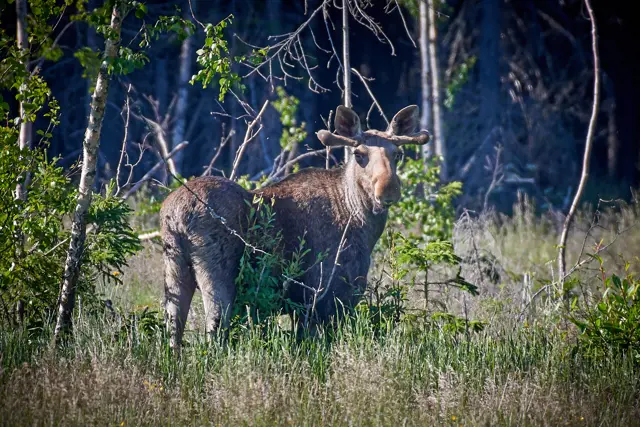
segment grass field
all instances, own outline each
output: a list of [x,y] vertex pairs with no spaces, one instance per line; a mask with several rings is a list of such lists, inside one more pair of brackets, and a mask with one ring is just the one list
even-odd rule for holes
[[[437,295],[444,308],[453,311],[488,323],[482,332],[453,332],[433,324],[407,323],[374,325],[362,314],[314,337],[299,337],[274,322],[266,327],[237,329],[226,344],[203,341],[200,301],[195,296],[185,347],[179,358],[170,352],[162,332],[155,329],[152,315],[132,322],[108,312],[98,316],[76,311],[75,340],[62,349],[62,357],[49,349],[47,331],[42,335],[0,329],[0,425],[338,425],[419,425],[470,426],[474,425],[625,426],[640,425],[640,366],[637,361],[618,352],[594,355],[579,345],[578,332],[565,318],[563,305],[543,295],[531,301],[555,266],[556,230],[552,219],[542,219],[525,207],[512,218],[460,220],[454,238],[456,249],[464,258],[471,252],[481,255],[463,265],[465,275],[479,285],[480,295],[472,298],[447,289]],[[104,288],[103,292],[124,314],[148,305],[150,311],[159,310],[162,296],[162,267],[158,247],[149,246],[131,261],[122,285]],[[634,208],[603,214],[594,238],[588,238],[586,253],[600,237],[610,241],[637,218]],[[621,269],[620,252],[631,262],[640,249],[640,233],[633,228],[617,238],[604,258],[611,271]],[[579,272],[584,305],[598,294],[597,271],[590,264]],[[570,264],[575,263],[593,215],[584,212],[570,241]],[[409,292],[410,303],[419,304],[420,292]]]

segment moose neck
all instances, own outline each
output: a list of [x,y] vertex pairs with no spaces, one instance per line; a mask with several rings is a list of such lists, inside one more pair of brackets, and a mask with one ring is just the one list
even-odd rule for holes
[[361,184],[358,179],[357,172],[358,166],[352,155],[350,160],[344,167],[342,177],[342,183],[347,214],[351,218],[352,226],[356,226],[371,232],[374,245],[381,234],[386,223],[388,214],[387,210],[377,213],[373,213],[373,202],[369,193]]

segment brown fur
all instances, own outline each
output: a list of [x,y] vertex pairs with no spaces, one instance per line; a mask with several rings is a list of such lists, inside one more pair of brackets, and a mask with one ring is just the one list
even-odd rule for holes
[[[385,226],[388,206],[400,198],[400,182],[396,174],[399,149],[391,140],[393,132],[361,131],[358,117],[351,110],[340,108],[336,115],[336,130],[341,136],[359,138],[350,161],[343,168],[328,170],[311,168],[289,176],[281,181],[253,192],[246,191],[236,183],[220,177],[203,177],[192,180],[168,196],[161,209],[161,217],[165,270],[165,310],[173,347],[179,345],[193,294],[197,285],[201,290],[204,302],[207,332],[214,332],[221,323],[226,324],[236,293],[234,281],[237,276],[244,243],[228,229],[241,233],[245,228],[253,194],[260,194],[266,199],[274,199],[276,229],[282,231],[285,255],[298,248],[298,237],[304,235],[306,242],[305,249],[310,249],[307,262],[310,268],[299,280],[315,290],[320,286],[330,289],[316,307],[318,319],[326,320],[336,313],[336,299],[347,307],[356,303],[365,288],[371,253]],[[396,115],[393,123],[401,122],[407,134],[417,126],[417,107],[407,107]],[[308,303],[313,293],[296,284],[290,286],[290,299],[300,303]],[[341,239],[347,225],[346,241],[331,284],[327,284]],[[328,254],[323,263],[322,284],[320,264],[313,265],[317,253]],[[216,216],[226,219],[226,225]]]

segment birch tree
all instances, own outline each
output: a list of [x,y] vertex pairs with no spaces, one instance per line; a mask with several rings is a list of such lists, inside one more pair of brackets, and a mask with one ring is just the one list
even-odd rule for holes
[[[435,154],[441,158],[442,162],[440,170],[442,179],[446,179],[447,175],[447,163],[445,142],[441,104],[440,73],[437,57],[437,28],[435,14],[435,0],[426,0],[427,15],[429,40],[428,53],[431,76],[432,111]],[[426,1],[421,1],[421,9],[423,6]]]
[[600,64],[598,46],[598,38],[595,18],[592,6],[590,0],[584,0],[591,24],[592,48],[594,64],[594,74],[592,111],[587,133],[583,158],[582,172],[577,190],[564,222],[560,240],[558,246],[559,250],[558,255],[558,283],[563,286],[566,276],[566,247],[569,230],[584,191],[589,174],[589,168],[592,148],[600,103]]
[[99,70],[91,103],[91,111],[83,142],[83,156],[81,176],[74,214],[71,235],[64,270],[60,294],[57,320],[54,335],[58,343],[63,332],[70,329],[81,259],[83,254],[86,235],[86,218],[91,201],[96,170],[97,155],[100,139],[100,135],[108,93],[110,76],[109,65],[116,58],[120,42],[120,36],[123,17],[123,5],[121,0],[116,0],[113,6],[109,30],[106,35],[105,50],[103,60]]
[[[350,54],[349,31],[349,0],[343,0],[342,11],[342,22],[343,44],[343,60],[344,106],[351,109],[352,108],[351,93],[351,77]],[[345,146],[344,153],[345,164],[348,162],[350,153],[349,148]]]
[[[185,137],[187,116],[187,110],[189,102],[189,83],[192,73],[191,59],[192,55],[192,37],[187,37],[181,42],[180,59],[180,66],[178,80],[178,93],[176,107],[176,118],[172,136],[172,145],[171,149],[175,149],[178,145],[182,143]],[[174,156],[174,162],[179,172],[183,172],[183,159],[184,153],[181,151]],[[189,11],[185,8],[183,19],[189,19]],[[192,6],[195,12],[196,1],[193,1]]]
[[[24,71],[28,76],[28,71],[27,61],[29,49],[29,43],[27,31],[27,0],[16,0],[16,36],[17,46],[21,55],[21,61],[24,67]],[[27,86],[25,80],[20,86],[19,91],[21,98],[19,105],[19,112],[20,126],[18,143],[21,151],[27,150],[31,148],[32,134],[32,122],[28,119],[25,104],[25,93]],[[15,194],[17,200],[26,200],[27,194],[27,187],[31,177],[28,171],[17,184]],[[18,315],[18,319],[21,324],[24,316],[24,303],[21,299],[17,304],[16,310]],[[20,246],[24,245],[22,235]]]
[[[422,129],[432,129],[432,120],[431,96],[432,94],[430,80],[429,42],[428,29],[428,6],[426,1],[419,1],[419,41],[421,69],[421,121],[420,125]],[[431,158],[432,152],[432,144],[426,144],[421,147],[423,159]]]

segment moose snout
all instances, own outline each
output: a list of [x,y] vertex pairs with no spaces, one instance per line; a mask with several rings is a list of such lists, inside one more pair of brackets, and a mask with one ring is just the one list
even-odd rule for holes
[[400,200],[401,194],[401,186],[400,181],[395,175],[390,177],[384,177],[374,178],[373,182],[374,194],[374,199],[375,203],[385,208],[389,207]]

